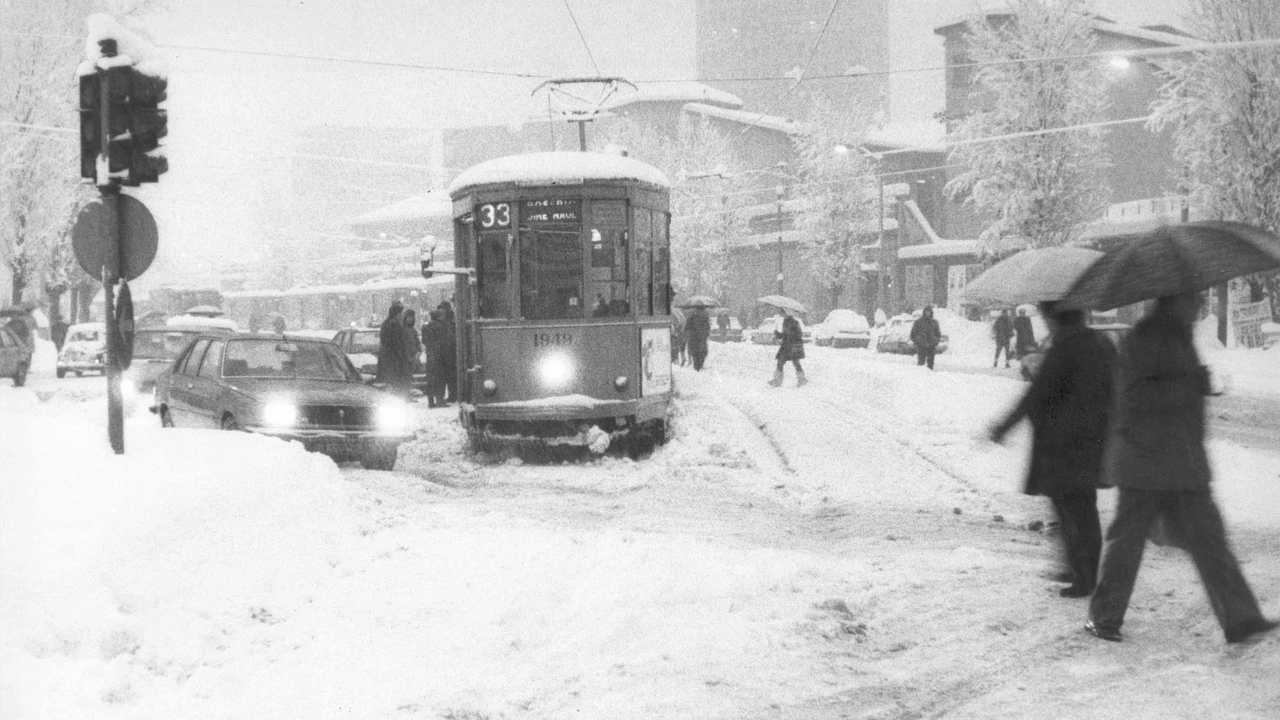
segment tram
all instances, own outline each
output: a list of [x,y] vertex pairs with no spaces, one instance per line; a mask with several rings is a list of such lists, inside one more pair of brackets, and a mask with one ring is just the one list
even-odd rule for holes
[[470,269],[456,278],[460,418],[475,450],[491,449],[509,444],[583,445],[600,454],[617,441],[635,455],[667,439],[672,389],[670,326],[669,181],[659,170],[632,158],[588,152],[551,152],[502,157],[466,169],[451,184],[456,267]]

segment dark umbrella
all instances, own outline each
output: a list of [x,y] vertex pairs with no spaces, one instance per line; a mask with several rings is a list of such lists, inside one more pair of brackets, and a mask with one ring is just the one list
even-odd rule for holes
[[1280,238],[1268,231],[1242,223],[1222,221],[1202,221],[1161,227],[1146,234],[1100,239],[1101,243],[1113,243],[1115,247],[1085,271],[1063,299],[1064,305],[1080,308],[1110,309],[1149,299],[1203,290],[1213,285],[1251,273],[1280,268]]
[[989,268],[962,289],[964,298],[971,301],[990,301],[1012,305],[1061,299],[1080,277],[1084,271],[1103,256],[1102,252],[1076,247],[1050,247],[1021,251]]
[[705,308],[718,307],[719,303],[709,296],[701,295],[696,295],[679,304],[679,307],[686,308],[701,307]]

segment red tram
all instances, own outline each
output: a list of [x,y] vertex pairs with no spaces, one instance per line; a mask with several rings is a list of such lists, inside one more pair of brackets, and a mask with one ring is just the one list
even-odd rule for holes
[[473,446],[478,449],[525,441],[555,445],[583,445],[602,453],[613,440],[622,440],[633,453],[666,440],[672,388],[670,333],[669,181],[658,169],[631,158],[587,152],[554,152],[512,156],[484,162],[461,173],[451,184],[456,265],[471,272],[456,278],[460,414]]

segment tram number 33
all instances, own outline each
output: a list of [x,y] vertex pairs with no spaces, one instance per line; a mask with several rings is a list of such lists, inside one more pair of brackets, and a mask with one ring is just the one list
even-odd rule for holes
[[482,205],[478,208],[479,220],[480,226],[485,229],[510,227],[511,223],[510,203],[492,203]]
[[573,338],[572,334],[566,333],[536,333],[532,335],[534,347],[567,346],[573,344]]

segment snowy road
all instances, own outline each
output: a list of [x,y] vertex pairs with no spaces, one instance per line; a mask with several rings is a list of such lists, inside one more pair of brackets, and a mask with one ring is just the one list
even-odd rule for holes
[[[33,376],[29,390],[0,387],[0,446],[20,472],[0,485],[0,715],[17,718],[645,718],[1214,717],[1273,718],[1280,703],[1280,637],[1244,649],[1225,646],[1189,563],[1176,549],[1150,548],[1120,646],[1083,634],[1084,601],[1060,599],[1048,578],[1058,554],[1048,502],[1019,494],[1028,437],[1019,429],[1005,447],[976,442],[974,436],[1026,387],[1016,379],[947,357],[961,371],[929,373],[903,358],[812,348],[807,387],[768,387],[772,348],[715,345],[704,373],[678,368],[675,431],[672,441],[638,463],[616,455],[586,462],[544,465],[466,454],[454,410],[418,408],[420,437],[402,449],[396,473],[342,467],[271,438],[209,431],[161,431],[145,412],[128,420],[127,455],[115,457],[105,447],[102,379]],[[1210,443],[1218,496],[1245,572],[1269,615],[1280,615],[1280,456],[1268,441],[1280,433],[1274,394],[1240,393],[1238,426],[1259,428],[1257,444],[1219,435]],[[1099,504],[1107,521],[1115,495],[1103,491]]]

